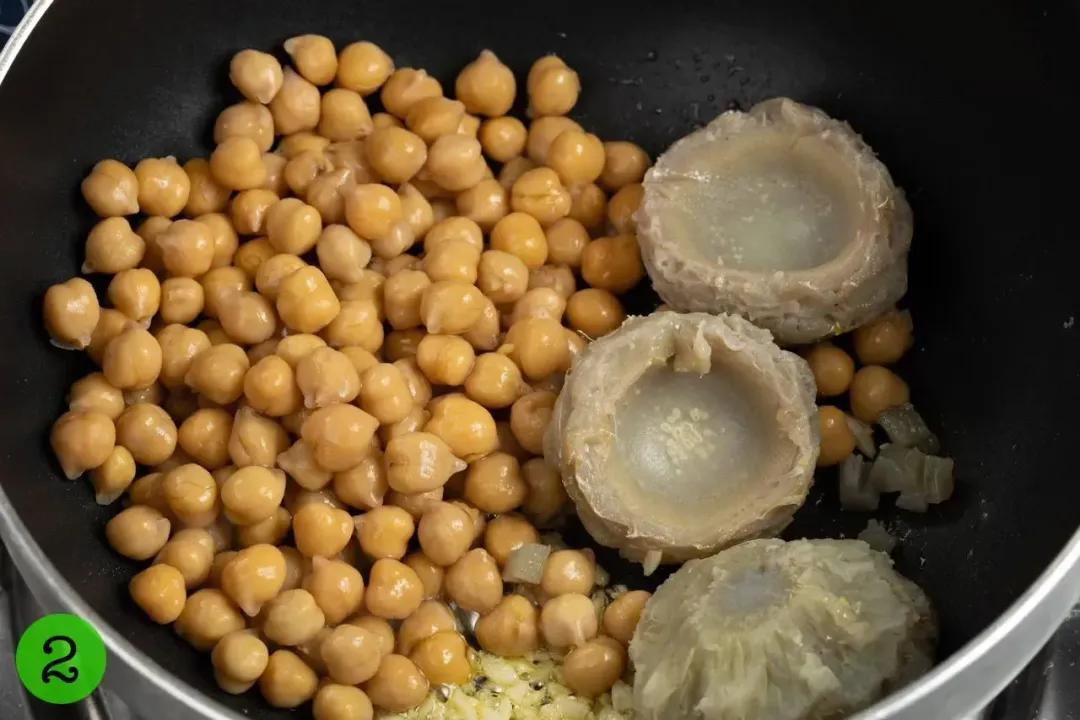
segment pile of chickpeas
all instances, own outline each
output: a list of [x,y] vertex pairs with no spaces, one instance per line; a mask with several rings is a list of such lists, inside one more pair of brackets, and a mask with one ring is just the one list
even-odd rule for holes
[[130,581],[130,595],[154,622],[168,624],[211,659],[219,685],[230,693],[257,687],[273,707],[296,707],[312,699],[316,720],[371,718],[375,708],[400,713],[421,704],[433,684],[464,683],[470,677],[469,650],[451,604],[479,615],[474,634],[481,648],[503,656],[522,656],[543,647],[567,652],[563,672],[571,690],[589,697],[608,691],[626,668],[626,646],[649,593],[622,594],[599,619],[590,597],[597,572],[591,551],[552,551],[531,595],[508,593],[501,575],[511,555],[568,510],[559,474],[541,458],[543,435],[565,372],[584,343],[616,329],[626,317],[619,297],[644,277],[632,223],[649,157],[630,141],[603,142],[566,116],[580,96],[579,76],[555,55],[540,58],[527,73],[528,124],[508,114],[517,94],[514,72],[487,50],[457,74],[452,100],[424,69],[398,68],[378,45],[357,41],[338,51],[327,37],[303,34],[284,43],[292,67],[251,48],[232,57],[229,78],[245,99],[219,114],[209,158],[144,158],[132,168],[114,159],[100,161],[82,182],[82,195],[100,219],[86,237],[83,273],[110,276],[103,303],[88,280],[75,278],[47,289],[43,317],[56,346],[87,351],[101,369],[76,382],[51,434],[52,448],[69,480],[87,474],[100,504],[124,501],[104,530],[108,543],[125,558],[152,563]]
[[[856,363],[849,353],[830,342],[824,342],[805,350],[803,354],[814,376],[819,398],[839,398],[847,393],[851,416],[870,427],[875,423],[881,412],[891,407],[909,402],[911,392],[904,380],[886,366],[898,362],[913,345],[913,325],[908,312],[892,311],[853,331],[851,339],[854,352],[862,366],[856,372]],[[821,467],[838,465],[856,450],[856,438],[848,422],[845,411],[834,405],[819,405],[820,449],[817,465]]]

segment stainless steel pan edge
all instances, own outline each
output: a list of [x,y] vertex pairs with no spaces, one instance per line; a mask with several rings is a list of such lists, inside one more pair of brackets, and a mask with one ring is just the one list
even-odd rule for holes
[[[1080,532],[1076,533],[1045,571],[1019,599],[988,628],[925,677],[859,715],[854,720],[956,720],[978,713],[1021,671],[1056,631],[1080,596]],[[0,537],[33,594],[47,611],[75,613],[92,622],[100,631],[109,652],[104,684],[126,702],[137,715],[163,720],[202,718],[209,720],[246,720],[163,670],[107,624],[84,602],[50,562],[16,514],[6,495],[0,488]],[[45,13],[59,0],[37,0],[0,54],[0,83],[5,78],[18,53]]]

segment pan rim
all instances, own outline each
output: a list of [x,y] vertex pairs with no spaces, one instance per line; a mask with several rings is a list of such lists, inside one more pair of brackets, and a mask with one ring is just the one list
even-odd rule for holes
[[[961,717],[981,710],[1013,680],[1056,632],[1080,597],[1080,533],[1079,529],[1040,575],[997,619],[950,657],[916,681],[855,716],[853,720],[924,720],[929,717]],[[51,610],[74,613],[90,621],[100,633],[108,650],[110,662],[105,684],[138,713],[161,718],[160,697],[149,696],[142,688],[116,687],[108,681],[117,674],[116,663],[124,663],[120,672],[133,672],[153,690],[182,705],[185,710],[208,720],[247,720],[245,716],[226,707],[157,664],[95,612],[50,561],[19,516],[0,485],[0,539],[39,601]],[[0,52],[0,85],[4,81],[21,49],[48,10],[59,0],[36,0]]]

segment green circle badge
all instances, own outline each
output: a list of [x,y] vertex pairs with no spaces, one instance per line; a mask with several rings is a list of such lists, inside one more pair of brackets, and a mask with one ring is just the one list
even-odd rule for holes
[[72,614],[58,613],[44,616],[32,623],[19,639],[15,657],[17,672],[25,688],[38,699],[51,704],[70,704],[84,699],[100,685],[106,666],[106,650],[100,635],[89,622]]

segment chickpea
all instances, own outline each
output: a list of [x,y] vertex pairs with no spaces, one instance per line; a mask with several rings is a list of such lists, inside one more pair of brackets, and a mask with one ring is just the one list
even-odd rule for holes
[[298,707],[314,697],[318,686],[318,675],[298,655],[288,650],[280,649],[273,652],[269,657],[266,668],[258,680],[259,691],[270,706],[289,709]]
[[549,319],[557,322],[561,321],[567,306],[567,302],[556,290],[545,287],[538,287],[528,291],[514,304],[512,312],[506,317],[511,327],[515,324],[527,319]]
[[153,564],[168,566],[175,569],[180,573],[182,582],[187,589],[194,589],[205,583],[211,572],[214,555],[214,540],[208,531],[198,528],[185,528],[174,534],[154,558]]
[[286,198],[269,207],[266,217],[266,231],[269,242],[278,252],[296,255],[301,255],[314,248],[322,231],[322,220],[316,209],[295,198]]
[[256,141],[263,153],[269,151],[272,145],[275,131],[273,116],[269,109],[262,104],[251,102],[242,102],[228,107],[219,114],[216,120],[213,134],[215,143],[220,143],[232,137],[248,137]]
[[569,214],[572,202],[570,194],[563,186],[554,170],[542,167],[526,171],[514,183],[511,189],[510,205],[513,211],[532,215],[542,226],[548,226]]
[[604,611],[603,618],[603,630],[610,636],[625,645],[629,644],[646,604],[652,596],[650,592],[639,590],[625,592],[610,603]]
[[470,188],[458,194],[456,201],[456,206],[459,214],[476,222],[484,231],[491,231],[502,220],[506,217],[509,211],[509,203],[506,190],[493,178],[484,178]]
[[341,501],[350,506],[361,509],[371,509],[382,505],[389,488],[386,478],[381,453],[374,451],[357,465],[345,471],[334,473],[332,485],[334,491]]
[[566,684],[574,693],[582,697],[593,698],[610,691],[626,669],[626,649],[617,641],[610,638],[599,637],[573,649],[565,658],[563,668]]
[[288,450],[278,456],[277,463],[298,485],[306,490],[317,491],[327,486],[333,477],[331,473],[320,468],[316,462],[312,448],[302,440],[297,440]]
[[300,360],[296,368],[296,381],[305,399],[305,406],[311,408],[324,407],[336,403],[347,403],[355,399],[359,391],[360,376],[346,355],[328,347],[317,348]]
[[162,495],[170,511],[182,524],[192,527],[201,527],[211,524],[218,514],[219,509],[218,486],[211,474],[205,468],[193,463],[181,465],[167,472],[161,480],[161,489]]
[[146,251],[146,242],[131,229],[129,222],[124,217],[110,217],[100,221],[90,230],[85,243],[85,260],[81,270],[85,273],[100,273],[113,274],[137,267],[142,260]]
[[365,595],[365,603],[368,613],[389,620],[406,618],[420,606],[423,596],[423,587],[415,572],[407,566],[392,558],[381,558],[376,560],[370,572],[368,586]]
[[[260,294],[272,302],[276,302],[279,294],[281,280],[301,268],[307,267],[307,263],[295,255],[288,253],[279,253],[265,260],[260,264],[255,274],[255,286]],[[221,301],[218,305],[225,305]]]
[[429,682],[417,666],[409,659],[400,655],[391,654],[384,657],[377,673],[366,684],[365,689],[373,704],[377,707],[388,712],[405,712],[420,705],[427,697],[429,689]]
[[424,602],[402,622],[397,637],[395,650],[398,654],[407,656],[424,640],[444,631],[457,631],[457,622],[453,613],[444,603],[434,600],[429,600]]
[[276,306],[281,319],[290,330],[303,333],[315,333],[329,324],[340,311],[341,306],[326,277],[318,268],[308,266],[299,269],[282,279],[279,285]]
[[538,526],[547,525],[559,515],[569,501],[557,470],[550,465],[542,458],[534,458],[524,462],[521,467],[521,474],[528,488],[528,497],[522,509],[525,514]]
[[224,330],[230,338],[244,344],[253,345],[270,339],[277,331],[277,316],[272,301],[258,293],[249,291],[236,294],[219,310],[218,318]]
[[643,195],[643,186],[639,183],[633,183],[625,186],[613,195],[607,205],[607,215],[609,223],[615,232],[623,234],[634,232],[635,226],[633,217],[640,205]]
[[374,713],[372,702],[364,692],[356,687],[332,683],[323,683],[315,696],[312,708],[314,720],[372,720]]
[[571,207],[568,218],[576,220],[586,227],[592,230],[599,229],[606,217],[607,209],[607,198],[602,189],[594,183],[588,183],[569,188],[571,199]]
[[198,281],[192,278],[180,277],[166,279],[160,286],[160,317],[163,322],[185,324],[193,322],[203,310],[204,300],[204,290]]
[[262,633],[270,640],[284,646],[297,646],[309,641],[325,625],[325,617],[310,592],[302,589],[293,589],[282,592],[268,602],[263,615]]
[[163,265],[171,275],[179,277],[196,277],[209,271],[213,263],[215,251],[213,237],[209,228],[206,224],[193,220],[179,220],[174,222],[157,237],[157,246],[161,249]]
[[283,541],[290,531],[292,519],[291,513],[285,507],[278,507],[269,518],[252,525],[240,526],[236,527],[235,532],[237,545],[242,548],[248,548],[259,544],[275,545]]
[[328,624],[337,625],[354,613],[362,606],[364,583],[360,572],[344,561],[327,559],[322,557],[313,557],[311,563],[311,572],[303,581],[303,588],[311,594],[324,614]]
[[348,227],[341,225],[330,225],[323,229],[316,242],[316,250],[320,266],[327,278],[345,283],[360,283],[364,278],[364,271],[371,259],[371,249],[367,242],[361,239]]
[[211,658],[219,684],[228,692],[240,693],[251,687],[267,668],[269,656],[268,648],[251,630],[239,630],[231,632],[220,639],[213,648]]
[[464,496],[467,501],[482,511],[496,513],[508,512],[520,506],[527,498],[528,488],[521,476],[519,463],[516,458],[506,452],[496,452],[471,463],[465,481]]
[[[261,188],[240,191],[230,202],[230,217],[237,232],[241,234],[255,234],[263,232],[269,208],[278,203],[279,197],[273,191]],[[244,262],[240,252],[252,253],[254,249],[243,250],[250,242],[239,248],[235,261],[238,267],[242,267],[249,275],[253,276],[259,263]],[[274,254],[273,248],[270,244],[269,240],[265,240],[265,245],[269,247],[269,252],[264,258]]]
[[73,278],[65,282],[53,285],[46,291],[43,312],[46,328],[56,343],[76,349],[88,348],[92,344],[93,335],[101,317],[101,309],[93,286],[87,281],[81,278]]
[[453,280],[441,280],[430,285],[424,290],[420,306],[420,316],[429,333],[439,333],[454,335],[465,332],[478,320],[483,309],[482,295],[479,289],[469,283]]
[[492,611],[478,620],[475,627],[475,634],[478,642],[484,650],[503,657],[521,657],[536,650],[539,646],[539,619],[537,610],[529,600],[520,595],[513,594],[504,597]]
[[103,374],[95,371],[72,384],[68,397],[69,410],[76,412],[97,411],[114,420],[123,412],[125,405],[122,392],[110,384]]
[[898,376],[886,368],[875,365],[869,365],[860,369],[855,375],[851,383],[849,396],[852,414],[864,423],[871,424],[876,422],[881,412],[889,408],[909,401],[910,393],[907,384]]
[[501,353],[486,353],[477,357],[472,371],[466,379],[464,385],[465,391],[468,397],[486,408],[497,409],[509,407],[521,396],[530,390],[524,382],[520,370],[511,359]]
[[498,182],[506,191],[510,191],[514,183],[526,172],[539,166],[528,158],[519,156],[511,159],[503,165],[497,177]]
[[465,511],[453,504],[438,501],[426,510],[420,520],[417,535],[425,556],[437,565],[445,567],[452,565],[467,552],[474,539],[474,528],[472,519]]
[[494,518],[487,524],[484,541],[484,547],[495,560],[500,567],[505,567],[510,557],[514,551],[527,544],[540,542],[538,533],[529,521],[520,515],[513,513],[507,513]]
[[[216,318],[221,307],[231,300],[236,294],[251,290],[251,279],[241,267],[220,267],[212,269],[199,279],[205,306],[204,313],[207,317]],[[248,243],[237,252],[238,260],[242,258],[242,252],[253,243]],[[270,255],[260,260],[260,266]]]
[[449,385],[461,385],[472,370],[476,354],[470,344],[462,338],[448,335],[428,335],[418,344],[416,360],[427,379],[436,384]]
[[342,624],[330,632],[320,645],[319,651],[331,680],[349,685],[355,685],[369,680],[377,671],[382,660],[378,636],[363,628],[348,624]]
[[471,284],[475,282],[477,278],[479,261],[481,256],[481,250],[467,241],[461,240],[448,240],[433,247],[426,255],[424,259],[423,270],[431,281],[435,282],[452,280]]
[[[413,356],[397,359],[393,363],[401,372],[405,380],[414,404],[420,407],[426,407],[432,397],[432,387],[420,369],[414,353]],[[417,346],[422,338],[417,340]]]
[[582,256],[590,240],[588,232],[582,222],[569,217],[557,221],[547,229],[546,238],[548,253],[548,260],[557,265],[563,265],[571,267],[580,267]]
[[506,163],[521,156],[525,148],[527,133],[525,125],[519,119],[508,116],[488,118],[482,122],[479,132],[479,138],[483,151],[488,157],[497,162]]
[[284,156],[276,153],[263,151],[262,159],[266,170],[266,177],[260,189],[269,191],[280,197],[288,193],[290,189],[286,180],[285,171],[288,161]]
[[460,394],[442,396],[438,402],[429,406],[432,416],[425,428],[425,432],[437,435],[449,446],[454,456],[468,461],[492,452],[497,446],[498,440],[495,429],[495,423],[489,411],[484,407]]
[[341,472],[351,469],[361,462],[367,454],[379,422],[376,418],[364,411],[351,405],[339,404],[316,410],[303,422],[301,438],[313,448],[316,460],[321,467],[331,472]]
[[387,183],[400,184],[408,181],[423,167],[427,159],[427,148],[423,138],[405,129],[391,126],[374,130],[366,141],[365,148],[368,161],[377,174]]
[[430,147],[425,168],[434,182],[443,189],[455,193],[468,189],[480,182],[489,171],[488,167],[483,157],[480,142],[474,138],[465,135],[454,133],[439,137]]
[[169,521],[160,512],[146,505],[133,505],[123,510],[107,522],[105,530],[106,537],[111,547],[120,554],[132,560],[145,561],[156,555],[167,542],[171,526]]
[[406,118],[410,110],[415,103],[426,98],[443,96],[442,89],[440,83],[421,69],[401,68],[393,71],[386,80],[381,91],[380,98],[386,111],[397,117],[402,119]]
[[595,288],[587,288],[574,293],[567,304],[567,314],[570,326],[592,339],[608,334],[618,328],[626,318],[625,312],[617,298],[608,291]]
[[321,173],[312,179],[306,190],[305,197],[308,203],[319,212],[325,224],[338,224],[344,222],[345,214],[345,203],[343,193],[356,182],[352,169],[339,169]]
[[444,242],[455,240],[467,242],[479,251],[483,251],[483,231],[477,223],[469,218],[455,216],[436,222],[424,237],[424,249],[426,253],[431,253],[436,247]]
[[312,34],[307,34],[290,38],[283,43],[284,50],[291,58],[295,67],[302,77],[315,85],[320,86],[326,85],[332,82],[338,69],[338,59],[332,41],[324,36]]
[[388,485],[395,491],[407,494],[425,493],[442,487],[451,475],[464,469],[466,464],[454,456],[450,447],[440,437],[429,432],[410,432],[394,438],[387,444],[384,460]]
[[429,682],[440,684],[444,683],[461,684],[467,682],[471,675],[466,640],[455,630],[447,630],[435,634],[419,642],[409,657],[423,673]]
[[[225,139],[212,153],[209,162],[209,172],[213,182],[219,187],[219,194],[223,189],[227,197],[227,190],[250,190],[262,187],[266,180],[266,167],[263,161],[263,151],[255,140],[244,136],[238,136]],[[213,207],[213,211],[222,210],[226,203],[222,202],[220,207]]]
[[596,636],[598,629],[597,613],[589,597],[581,594],[569,593],[547,600],[540,613],[540,629],[547,644],[554,649],[571,648],[581,646]]
[[187,598],[183,577],[178,570],[166,565],[154,565],[136,574],[129,583],[129,591],[136,604],[157,624],[169,624],[176,620],[180,615]]
[[81,184],[81,190],[83,197],[96,214],[103,218],[131,215],[139,212],[138,197],[138,181],[134,172],[120,161],[107,159],[97,163]]
[[[172,418],[159,406],[143,403],[137,403],[127,408],[116,421],[116,442],[129,450],[137,463],[154,467],[163,462],[176,450],[177,430]],[[88,439],[95,436],[88,435]]]
[[338,86],[358,92],[364,96],[372,94],[387,81],[394,69],[393,61],[384,51],[375,44],[366,41],[353,43],[343,48],[337,60],[336,82]]
[[265,104],[269,103],[281,88],[283,75],[281,65],[272,55],[252,49],[245,49],[235,54],[231,60],[229,70],[230,81],[250,101]]
[[289,445],[288,433],[279,423],[272,419],[261,416],[249,407],[241,407],[236,414],[228,445],[230,457],[236,466],[243,467],[254,465],[273,467],[277,458]]
[[510,425],[516,439],[525,449],[534,454],[542,454],[543,448],[543,437],[550,419],[556,398],[555,394],[547,391],[538,391],[528,394],[516,401],[511,409]]
[[123,394],[125,401],[128,405],[132,405],[140,403],[146,403],[154,405],[160,405],[164,397],[164,389],[160,383],[156,382],[146,387],[124,391]]
[[825,467],[839,464],[855,450],[856,444],[854,435],[847,422],[845,412],[833,406],[820,406],[819,413],[820,450],[817,460],[817,467]]
[[239,346],[231,344],[219,344],[206,349],[194,356],[184,379],[187,386],[219,405],[228,405],[236,401],[243,393],[244,377],[249,368],[249,361],[245,352]]
[[245,626],[244,618],[222,591],[207,588],[199,590],[189,596],[179,617],[173,625],[179,635],[200,651],[209,651],[223,638],[230,633],[243,630]]
[[279,134],[287,135],[301,131],[314,130],[319,123],[321,106],[321,97],[317,87],[290,68],[285,68],[280,89],[268,105],[273,116],[275,131]]
[[279,595],[284,582],[286,567],[284,555],[278,548],[268,544],[257,544],[239,551],[224,568],[220,580],[222,591],[250,617],[257,616],[264,606]]
[[626,292],[635,286],[645,275],[636,238],[632,235],[619,235],[599,238],[588,244],[583,253],[581,269],[582,276],[590,286],[619,294]]
[[597,136],[570,127],[563,131],[551,142],[546,157],[546,164],[555,171],[565,187],[573,187],[594,182],[599,178],[605,165],[604,145]]
[[402,562],[415,572],[423,585],[424,589],[424,600],[430,600],[438,599],[441,595],[445,570],[421,552],[415,552],[406,556]]
[[[328,152],[332,144],[330,140],[310,130],[301,130],[283,137],[275,151],[290,161],[306,153],[313,153],[318,156]],[[338,143],[342,146],[347,143]]]
[[134,170],[138,185],[138,205],[143,214],[167,217],[172,217],[180,213],[188,201],[190,190],[189,178],[174,158],[145,158],[138,163]]
[[490,50],[483,50],[478,57],[460,72],[455,81],[455,94],[463,103],[468,112],[493,117],[503,116],[508,112],[513,104],[516,91],[516,82],[512,71]]
[[384,330],[377,306],[372,300],[349,300],[341,302],[341,311],[322,332],[324,336],[331,346],[338,348],[352,347],[369,353],[376,352],[382,347],[384,340]]
[[381,363],[369,369],[363,374],[359,396],[360,407],[383,424],[391,424],[399,422],[405,418],[414,406],[409,388],[401,371],[390,363]]
[[483,615],[493,610],[502,600],[503,584],[497,563],[484,549],[476,548],[467,552],[446,570],[444,585],[448,596],[461,608],[477,612]]
[[416,527],[412,517],[403,509],[391,506],[378,506],[361,515],[354,518],[355,531],[361,548],[368,557],[375,559],[390,558],[398,560],[405,556],[409,542]]
[[550,115],[566,115],[576,103],[580,92],[580,81],[577,74],[567,66],[558,56],[548,55],[537,60],[530,69],[527,80],[527,88],[529,100],[529,114],[535,117]]
[[334,141],[344,141],[368,137],[374,130],[369,110],[363,98],[359,93],[343,88],[335,88],[326,92],[321,98],[321,113],[318,126],[318,133]]
[[525,318],[515,323],[507,334],[506,345],[510,356],[528,378],[538,380],[545,378],[558,370],[565,365],[569,351],[564,331],[557,319],[540,317],[538,318]]
[[592,558],[584,552],[576,550],[559,550],[551,553],[545,565],[540,586],[548,598],[572,593],[589,595],[595,583],[595,564]]
[[457,100],[452,100],[439,96],[431,96],[415,102],[410,109],[405,119],[405,123],[409,130],[425,142],[429,143],[434,142],[438,137],[456,132],[465,113],[465,106]]
[[855,330],[853,334],[855,352],[861,362],[866,365],[888,365],[896,362],[914,345],[912,317],[907,311],[900,312],[892,311]]
[[495,303],[510,303],[520,298],[528,288],[528,266],[518,257],[508,252],[495,249],[482,252],[478,267],[477,287]]
[[294,371],[285,360],[277,356],[273,355],[264,358],[254,365],[244,378],[244,396],[252,407],[260,413],[273,417],[281,417],[297,410],[302,405],[302,394],[296,383]]
[[349,226],[359,237],[371,240],[389,237],[395,224],[402,220],[403,216],[400,199],[394,191],[385,185],[369,183],[360,184],[347,188],[344,192],[345,214]]
[[817,388],[818,395],[824,397],[836,396],[845,393],[851,385],[855,369],[854,360],[843,350],[828,343],[821,343],[808,351],[804,356],[813,374]]
[[181,448],[197,462],[209,469],[217,469],[229,464],[228,442],[232,431],[233,417],[228,411],[217,408],[198,409],[182,423],[178,432],[178,440]]
[[641,148],[633,143],[626,141],[611,141],[603,143],[605,156],[604,169],[600,177],[600,182],[607,190],[616,191],[635,183],[641,183],[650,164],[650,159],[647,153]]
[[227,514],[234,523],[244,525],[252,525],[271,517],[281,504],[285,490],[285,473],[258,466],[247,466],[236,470],[223,484],[220,489],[220,498]]
[[[528,160],[532,161],[533,167],[546,164],[547,154],[553,141],[564,131],[570,129],[581,131],[584,130],[579,124],[568,118],[560,116],[539,117],[530,124],[526,142],[526,153]],[[532,168],[519,165],[527,170]]]

